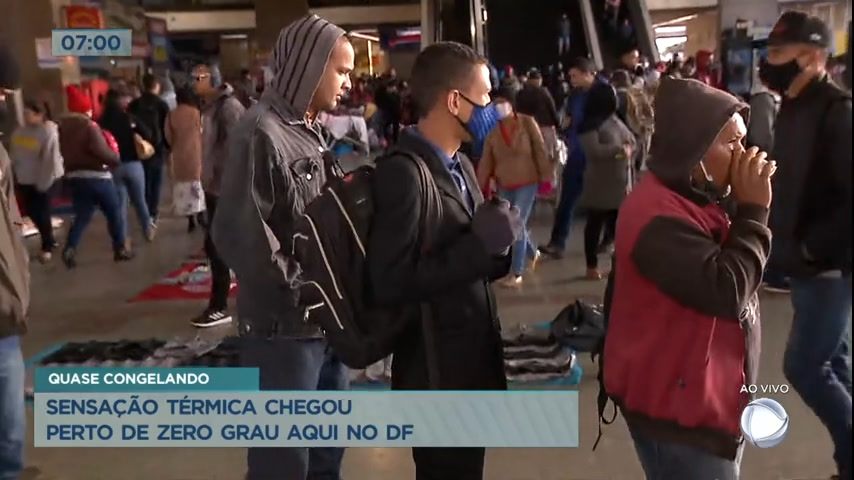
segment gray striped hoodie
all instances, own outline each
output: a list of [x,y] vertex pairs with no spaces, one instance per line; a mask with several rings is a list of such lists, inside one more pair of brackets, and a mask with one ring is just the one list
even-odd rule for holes
[[258,102],[243,116],[229,140],[228,161],[223,175],[219,202],[213,225],[213,238],[220,255],[235,273],[239,286],[237,307],[241,333],[303,337],[320,336],[319,330],[303,322],[303,314],[298,305],[298,265],[290,256],[291,232],[294,222],[309,202],[319,195],[325,176],[322,155],[326,149],[317,131],[304,118],[335,44],[346,33],[340,28],[314,15],[308,15],[285,27],[281,32],[273,52],[271,67],[274,77]]

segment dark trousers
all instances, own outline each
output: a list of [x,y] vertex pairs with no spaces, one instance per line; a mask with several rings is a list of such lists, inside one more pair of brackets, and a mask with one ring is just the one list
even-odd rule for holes
[[145,177],[145,199],[151,219],[155,219],[158,217],[162,183],[163,183],[163,172],[165,160],[165,154],[159,153],[142,163]]
[[45,192],[41,192],[33,185],[20,185],[18,190],[20,194],[27,216],[29,216],[39,233],[41,240],[41,252],[51,252],[54,248],[55,242],[51,220],[51,204],[52,196],[51,192],[52,188]]
[[598,267],[598,254],[604,233],[607,239],[607,231],[614,232],[617,218],[617,210],[594,210],[587,211],[587,218],[584,230],[584,249],[586,261],[586,265],[588,269],[593,269]]
[[114,251],[125,249],[125,227],[122,223],[122,217],[116,188],[112,179],[106,178],[67,178],[66,183],[71,193],[74,218],[67,237],[67,248],[77,248],[86,228],[90,223],[96,208],[100,209],[106,217],[108,229],[111,238]]
[[485,452],[485,448],[412,448],[412,454],[416,469],[416,480],[483,480],[483,475]]
[[791,298],[794,314],[791,330],[784,355],[783,372],[790,384],[826,427],[834,444],[833,456],[837,466],[840,479],[852,479],[852,390],[850,330],[852,315],[852,301],[851,276],[832,272],[823,276],[791,279]]
[[211,228],[215,214],[217,205],[218,197],[206,192],[205,196],[207,211],[207,220],[206,225],[207,229],[204,242],[204,249],[209,261],[210,270],[212,282],[211,287],[211,293],[209,301],[209,309],[218,311],[222,311],[227,309],[231,283],[231,277],[230,270],[218,253],[211,236]]
[[570,230],[572,215],[575,205],[582,191],[583,183],[583,167],[572,165],[567,165],[562,172],[560,195],[559,202],[555,213],[555,217],[550,239],[550,245],[561,250],[565,249]]
[[[245,367],[258,368],[260,373],[260,389],[268,391],[315,390],[327,391],[346,390],[349,385],[346,367],[334,356],[324,339],[264,338],[243,335],[241,339],[241,365]],[[247,454],[247,480],[339,480],[344,448],[249,448]]]

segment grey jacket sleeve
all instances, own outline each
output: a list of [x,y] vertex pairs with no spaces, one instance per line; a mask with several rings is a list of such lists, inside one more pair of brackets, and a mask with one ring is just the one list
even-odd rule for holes
[[229,162],[213,224],[213,239],[226,264],[240,276],[251,276],[253,283],[295,289],[299,271],[298,263],[288,256],[291,252],[283,251],[282,244],[287,235],[284,221],[291,209],[277,203],[277,197],[281,198],[290,180],[290,169],[278,167],[275,150],[266,134],[259,130],[254,130],[248,145],[247,158],[240,162]]
[[746,142],[748,147],[757,146],[761,151],[770,152],[773,150],[774,136],[774,128],[777,112],[776,102],[771,94],[767,93],[759,93],[752,96],[749,103],[750,108],[750,112],[747,129],[747,135]]

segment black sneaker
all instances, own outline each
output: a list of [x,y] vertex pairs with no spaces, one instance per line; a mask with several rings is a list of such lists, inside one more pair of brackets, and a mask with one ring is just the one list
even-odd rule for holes
[[223,310],[208,309],[199,316],[190,321],[192,325],[198,328],[208,328],[228,324],[232,322],[232,315]]
[[115,251],[114,254],[114,261],[119,262],[128,261],[134,258],[135,254],[131,251],[123,248]]
[[64,249],[62,253],[62,258],[63,262],[68,269],[74,269],[77,265],[76,258],[76,253],[74,248],[69,247]]

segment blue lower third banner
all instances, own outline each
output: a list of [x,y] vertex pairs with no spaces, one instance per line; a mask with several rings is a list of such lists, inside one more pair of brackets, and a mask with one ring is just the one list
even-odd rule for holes
[[[101,369],[52,368],[37,371],[33,408],[36,447],[471,447],[577,447],[579,403],[577,391],[458,392],[454,391],[407,392],[369,391],[316,392],[312,391],[259,392],[257,386],[257,369],[169,369],[117,368]],[[115,378],[136,378],[136,383],[115,383]],[[75,380],[73,374],[90,374]],[[102,385],[105,374],[112,380]],[[180,381],[192,382],[181,388]]]

